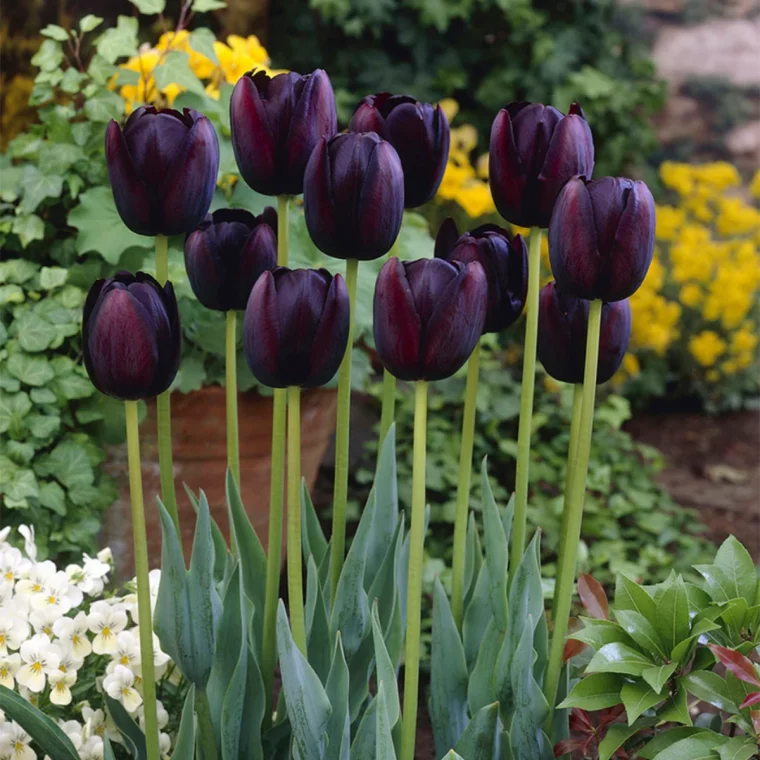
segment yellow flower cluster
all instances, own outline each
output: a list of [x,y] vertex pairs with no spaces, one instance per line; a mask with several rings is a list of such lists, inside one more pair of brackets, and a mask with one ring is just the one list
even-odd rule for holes
[[171,105],[183,89],[179,84],[171,83],[160,89],[156,85],[154,70],[165,61],[168,52],[180,51],[188,54],[188,64],[193,73],[206,83],[206,92],[215,99],[219,99],[219,87],[224,83],[234,84],[246,72],[255,69],[263,69],[272,74],[277,72],[268,68],[270,63],[269,55],[256,36],[252,35],[246,38],[236,35],[229,35],[225,43],[215,39],[213,47],[217,63],[192,47],[190,33],[186,30],[163,33],[154,47],[144,46],[137,54],[121,66],[122,70],[136,72],[139,76],[137,83],[120,86],[119,90],[126,103],[127,113],[142,104]]
[[[735,167],[724,162],[695,165],[666,162],[660,167],[660,178],[667,188],[675,192],[677,205],[658,205],[655,256],[644,284],[631,299],[633,312],[632,351],[624,368],[629,376],[638,372],[636,355],[649,350],[663,356],[675,345],[684,345],[706,382],[716,383],[751,366],[757,359],[758,305],[760,298],[760,210],[746,201],[740,191],[741,179]],[[760,197],[760,175],[758,171],[749,190],[756,197]]]
[[[466,124],[451,129],[451,139],[448,163],[437,197],[445,201],[456,201],[472,219],[496,212],[488,183],[488,169],[487,154],[481,155],[475,166],[470,158],[478,143],[478,135],[474,126]],[[449,121],[453,121],[458,111],[458,103],[452,99],[444,99],[440,104]]]

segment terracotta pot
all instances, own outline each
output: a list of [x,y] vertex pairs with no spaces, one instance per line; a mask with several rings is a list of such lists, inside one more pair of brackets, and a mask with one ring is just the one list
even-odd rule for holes
[[[184,483],[195,493],[203,489],[209,501],[212,515],[227,537],[228,525],[224,483],[227,465],[225,390],[219,387],[211,387],[185,395],[172,395],[172,427],[175,481],[185,557],[189,557],[195,525],[195,513],[184,488]],[[241,479],[242,500],[263,545],[267,546],[272,424],[272,398],[249,392],[239,396]],[[117,565],[117,575],[121,578],[132,577],[134,567],[126,447],[118,446],[111,449],[107,466],[120,485],[120,497],[104,516],[100,545],[112,547]],[[302,399],[302,474],[310,488],[315,482],[321,462],[335,428],[336,394],[334,390],[316,389],[304,392]],[[154,402],[148,406],[148,416],[139,428],[150,567],[160,565],[161,531],[155,496],[160,493],[160,484]]]

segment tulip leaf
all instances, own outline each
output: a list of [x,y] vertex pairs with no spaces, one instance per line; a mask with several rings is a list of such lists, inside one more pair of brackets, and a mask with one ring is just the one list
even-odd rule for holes
[[332,709],[326,728],[327,740],[327,747],[324,760],[348,760],[350,748],[349,684],[349,671],[345,659],[342,647],[340,634],[337,634],[331,666],[325,684],[325,690]]
[[495,747],[498,711],[498,703],[495,702],[480,709],[470,721],[465,730],[456,743],[455,749],[460,755],[468,760],[493,760]]
[[195,745],[196,728],[195,719],[195,687],[191,685],[187,693],[182,711],[180,723],[172,755],[172,760],[185,760],[192,757]]
[[480,571],[483,560],[478,531],[474,513],[470,512],[468,519],[465,554],[465,568],[463,588],[464,606],[465,613],[471,599]]
[[146,736],[132,717],[120,702],[111,698],[107,693],[104,697],[108,712],[135,760],[147,760]]
[[[104,760],[115,760],[115,757],[112,745],[107,735],[103,737],[104,753]],[[183,756],[176,755],[176,751],[172,756],[172,760],[176,757],[179,760]]]
[[493,616],[487,626],[480,645],[474,667],[470,676],[468,687],[468,702],[470,713],[474,714],[483,707],[496,701],[494,682],[494,667],[506,637],[505,633],[499,629]]
[[395,667],[387,650],[380,624],[378,606],[376,601],[373,606],[372,615],[373,637],[375,658],[376,678],[378,682],[382,681],[386,683],[385,695],[388,717],[391,729],[396,725],[401,715],[400,702]]
[[376,748],[377,720],[378,700],[376,696],[370,701],[362,718],[351,745],[350,754],[350,760],[364,760],[373,757]]
[[59,760],[78,760],[79,756],[71,741],[54,721],[18,694],[4,686],[0,685],[0,708],[5,714],[6,718],[15,721],[31,736],[42,751]]
[[322,682],[326,681],[329,673],[334,652],[322,587],[319,581],[318,571],[312,554],[307,561],[307,584],[305,610],[305,620],[307,636],[307,649],[309,661]]
[[466,607],[462,624],[462,636],[468,671],[472,671],[484,636],[489,623],[493,618],[493,613],[490,601],[490,580],[488,576],[488,567],[486,563],[482,563],[469,604]]
[[391,732],[391,727],[386,704],[385,693],[386,687],[384,681],[380,681],[378,685],[377,695],[376,699],[378,704],[376,714],[376,741],[375,752],[373,756],[376,760],[396,760],[396,755]]
[[309,556],[313,555],[317,567],[319,567],[327,551],[328,543],[323,532],[305,481],[303,479],[301,487],[302,525],[302,547],[304,560],[308,562]]
[[506,631],[508,615],[507,586],[508,546],[507,541],[488,477],[487,468],[487,459],[484,458],[481,467],[481,486],[486,563],[489,569],[491,603],[496,623],[502,631]]

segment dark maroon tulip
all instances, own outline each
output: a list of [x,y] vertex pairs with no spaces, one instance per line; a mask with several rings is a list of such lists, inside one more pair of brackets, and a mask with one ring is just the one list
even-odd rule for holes
[[143,106],[132,112],[122,130],[114,119],[109,123],[106,133],[106,158],[115,204],[124,224],[135,233],[148,236],[183,234],[192,230],[202,221],[210,206],[215,189],[219,164],[219,147],[215,130],[209,119],[193,109],[184,109],[182,113],[172,109],[157,109],[152,106]]
[[488,291],[485,271],[477,261],[464,264],[457,262],[451,263],[437,258],[403,262],[394,257],[383,266],[377,279],[374,297],[374,338],[380,361],[397,378],[405,380],[438,380],[451,376],[464,365],[482,334],[485,321]]
[[207,215],[204,220],[185,240],[185,262],[189,280],[196,297],[207,308],[221,311],[245,309],[254,284],[263,271],[275,269],[277,262],[277,213],[272,207],[266,207],[263,213],[256,217],[243,209],[221,209]]
[[330,80],[325,71],[318,69],[307,75],[300,75],[294,72],[279,74],[273,77],[261,70],[245,74],[236,84],[230,101],[231,135],[235,158],[243,178],[252,189],[266,195],[297,195],[303,192],[304,170],[314,148],[322,136],[330,139],[337,131],[337,118],[335,100]]
[[528,267],[528,251],[524,240],[520,234],[511,239],[508,231],[488,223],[458,237],[456,223],[449,217],[442,224],[436,237],[435,256],[450,261],[456,261],[466,264],[472,261],[478,261],[484,269],[488,286],[488,303],[483,333],[498,332],[514,323],[522,313],[527,297]]
[[163,287],[152,277],[142,272],[133,275],[127,272],[120,272],[111,278],[97,280],[90,289],[84,306],[82,338],[85,367],[92,382],[98,390],[117,399],[136,400],[156,396],[168,389],[177,373],[180,363],[182,335],[176,298],[171,283],[167,282]]
[[327,140],[323,138],[314,150],[307,166],[304,181],[304,210],[307,229],[316,246],[325,253],[336,258],[370,260],[381,257],[390,250],[399,233],[403,216],[403,173],[398,155],[392,145],[374,133],[361,134],[344,133]]
[[510,223],[528,227],[548,227],[555,201],[564,184],[573,176],[580,175],[591,178],[594,165],[594,150],[592,134],[578,103],[572,104],[566,116],[553,107],[523,102],[512,102],[497,114],[491,128],[489,162],[489,181],[494,202],[500,214]]
[[577,177],[569,181],[558,197],[549,230],[549,246],[552,271],[559,286],[567,293],[590,300],[619,301],[632,295],[644,280],[653,256],[655,228],[655,206],[653,197],[645,183],[624,178],[605,177],[589,182]]
[[394,146],[399,155],[404,173],[404,202],[406,208],[417,208],[432,199],[441,183],[447,163],[449,151],[450,133],[448,121],[440,106],[420,102],[410,96],[380,93],[364,97],[355,110],[348,128],[353,132],[375,132]]
[[[561,291],[554,281],[542,287],[539,299],[538,356],[547,372],[557,380],[573,384],[583,382],[589,310],[590,301],[569,295]],[[630,303],[626,299],[612,303],[603,303],[602,310],[597,380],[598,384],[608,381],[618,369],[626,352],[630,338],[632,321]]]
[[264,272],[253,287],[245,313],[244,332],[244,348],[249,367],[259,382],[270,387],[281,388],[290,386],[311,387],[325,384],[335,375],[345,353],[348,339],[350,306],[345,282],[339,273],[333,276],[325,269],[291,269],[281,267]]

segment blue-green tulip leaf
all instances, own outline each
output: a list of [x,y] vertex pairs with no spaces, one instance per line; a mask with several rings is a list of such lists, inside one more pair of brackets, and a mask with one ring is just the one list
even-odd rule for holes
[[470,512],[468,521],[465,550],[465,568],[463,588],[463,609],[466,611],[479,576],[480,570],[483,560],[478,531],[474,513]]
[[374,757],[375,760],[396,760],[396,755],[393,740],[391,733],[391,727],[386,704],[385,693],[385,682],[380,681],[378,685],[377,697],[376,724],[376,741]]
[[454,748],[457,753],[468,760],[492,760],[494,756],[498,714],[498,703],[495,702],[480,709],[470,721],[464,732],[458,740]]
[[175,742],[172,755],[172,760],[185,760],[193,757],[196,733],[195,716],[195,687],[191,685],[186,696],[182,712],[179,728]]
[[323,532],[305,481],[303,479],[301,488],[302,526],[302,547],[304,560],[308,562],[309,556],[313,556],[318,568],[327,552],[328,543]]
[[366,710],[363,715],[351,745],[350,756],[350,760],[365,760],[372,758],[376,749],[377,717],[378,701],[376,697],[369,702]]
[[[232,560],[224,537],[215,519],[211,516],[211,522],[212,536],[214,547],[214,579],[218,583],[224,579]],[[197,516],[200,504],[198,498],[185,482],[184,487],[186,493]]]
[[489,569],[490,591],[491,604],[496,622],[501,631],[506,631],[508,618],[507,584],[508,550],[508,544],[487,474],[487,461],[484,457],[481,469],[481,482],[484,536],[486,563]]
[[401,716],[399,694],[395,666],[390,657],[386,647],[379,617],[378,604],[374,603],[372,613],[372,630],[374,646],[376,677],[377,682],[382,682],[386,683],[385,692],[385,700],[387,704],[387,714],[391,729],[395,726]]
[[113,720],[116,726],[123,738],[132,756],[136,760],[147,760],[146,736],[135,721],[120,702],[105,694],[104,697],[108,712]]
[[490,580],[488,574],[488,567],[486,563],[482,563],[474,589],[469,601],[466,606],[462,624],[462,636],[468,671],[472,671],[477,657],[484,634],[489,623],[493,618],[493,613],[490,601]]
[[305,618],[307,637],[308,660],[324,684],[331,667],[333,643],[333,637],[331,636],[322,587],[319,581],[318,572],[313,555],[309,555],[307,562],[307,584],[305,610]]
[[469,679],[467,696],[470,713],[474,714],[483,707],[496,701],[494,681],[495,664],[504,643],[506,635],[498,626],[493,616],[488,624],[480,645],[475,664]]
[[332,709],[326,728],[327,740],[327,747],[324,760],[348,760],[350,749],[349,685],[349,671],[345,659],[342,647],[340,634],[337,634],[332,661],[325,685],[325,690]]

